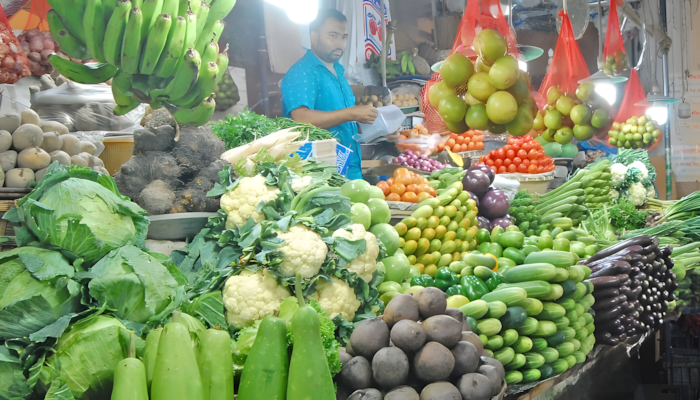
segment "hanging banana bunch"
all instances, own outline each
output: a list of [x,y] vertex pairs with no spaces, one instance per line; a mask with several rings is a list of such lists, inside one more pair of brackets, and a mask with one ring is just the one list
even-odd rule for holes
[[98,64],[84,65],[52,55],[49,62],[63,75],[76,82],[89,84],[100,83],[112,79],[112,90],[116,105],[114,115],[124,115],[143,103],[150,104],[152,108],[167,107],[180,125],[201,126],[209,121],[215,109],[214,90],[227,71],[229,60],[227,53],[228,45],[220,54],[218,42],[225,26],[224,19],[234,7],[236,0],[47,0],[53,8],[47,14],[52,37],[66,54],[77,59],[96,59]]

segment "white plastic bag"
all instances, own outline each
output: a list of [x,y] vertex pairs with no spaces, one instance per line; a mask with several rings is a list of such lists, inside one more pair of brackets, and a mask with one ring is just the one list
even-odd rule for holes
[[399,129],[406,118],[405,114],[397,106],[391,105],[392,106],[380,107],[377,108],[379,114],[372,125],[367,124],[358,123],[362,133],[357,139],[362,143],[368,143],[380,137],[389,135],[395,132]]

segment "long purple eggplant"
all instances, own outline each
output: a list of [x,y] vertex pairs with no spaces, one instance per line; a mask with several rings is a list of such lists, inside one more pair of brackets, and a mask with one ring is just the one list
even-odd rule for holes
[[620,281],[617,276],[604,276],[606,277],[601,277],[590,279],[589,280],[594,286],[594,293],[599,290],[610,288],[618,288],[620,285]]
[[630,246],[638,245],[643,247],[648,246],[652,243],[652,238],[648,235],[642,235],[632,238],[628,239],[618,243],[605,249],[600,251],[592,256],[588,258],[588,265],[590,263],[615,254],[624,249]]
[[603,267],[597,270],[590,275],[591,278],[594,278],[602,276],[607,276],[623,274],[628,274],[631,270],[631,266],[628,262],[624,261],[615,261],[611,263],[605,263]]

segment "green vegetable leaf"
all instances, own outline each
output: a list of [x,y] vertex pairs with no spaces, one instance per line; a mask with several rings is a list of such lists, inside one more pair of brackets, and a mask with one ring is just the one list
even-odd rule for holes
[[351,240],[341,237],[334,237],[333,249],[340,259],[340,267],[344,266],[357,257],[365,253],[367,244],[365,239]]

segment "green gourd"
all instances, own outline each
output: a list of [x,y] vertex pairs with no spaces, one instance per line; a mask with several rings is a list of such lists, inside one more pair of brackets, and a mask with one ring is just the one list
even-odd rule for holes
[[129,350],[129,357],[120,361],[115,368],[114,373],[113,387],[111,396],[111,400],[148,400],[148,389],[146,379],[146,369],[142,361],[135,357],[135,335],[132,333],[130,349]]
[[291,325],[294,345],[290,365],[287,389],[287,400],[327,400],[335,398],[335,389],[323,348],[320,330],[320,321],[317,313],[312,307],[305,304],[301,286],[301,274],[296,274],[295,290],[301,307],[292,318]]
[[198,364],[204,390],[204,400],[232,400],[234,395],[233,380],[233,363],[231,349],[231,338],[228,332],[220,329],[210,329],[199,333],[199,343]]
[[282,400],[286,399],[289,362],[287,350],[286,321],[277,317],[267,316],[262,321],[257,334],[256,339],[247,358],[244,370],[242,374],[238,391],[238,400]]
[[147,336],[146,341],[143,362],[145,364],[148,388],[150,389],[152,381],[155,364],[160,337],[163,330],[162,328],[157,328],[152,330],[151,330]]

